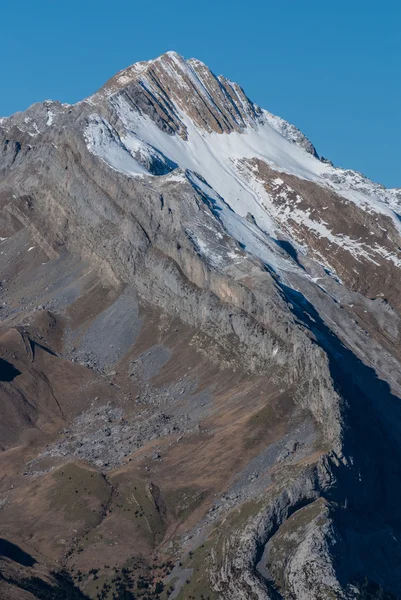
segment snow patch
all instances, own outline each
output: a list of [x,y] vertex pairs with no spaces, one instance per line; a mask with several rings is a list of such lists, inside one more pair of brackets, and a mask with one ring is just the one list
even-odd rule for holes
[[133,158],[128,150],[111,126],[106,120],[94,115],[90,120],[84,132],[85,141],[90,152],[100,158],[115,170],[131,176],[141,176],[149,174],[146,168]]

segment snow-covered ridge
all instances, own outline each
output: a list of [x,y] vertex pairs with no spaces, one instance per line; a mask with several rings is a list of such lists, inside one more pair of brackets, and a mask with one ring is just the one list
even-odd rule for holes
[[298,145],[306,150],[317,158],[319,158],[316,149],[308,138],[297,128],[283,119],[265,110],[263,112],[265,121],[274,129],[280,133],[288,140]]
[[[248,99],[242,89],[238,84],[227,79],[221,75],[216,77],[202,61],[193,58],[186,60],[176,52],[170,51],[154,59],[144,62],[137,63],[120,72],[113,78],[96,94],[89,99],[94,104],[101,102],[107,97],[114,96],[127,89],[132,82],[140,81],[143,88],[155,95],[159,95],[161,90],[157,88],[154,76],[149,74],[153,68],[168,75],[169,88],[162,91],[168,95],[168,99],[174,106],[177,113],[182,113],[190,118],[190,108],[194,101],[193,92],[188,86],[188,81],[192,82],[199,93],[204,99],[206,104],[215,105],[221,103],[222,94],[226,98],[222,89],[211,86],[211,81],[214,85],[217,81],[232,94],[231,98],[239,111],[248,114],[244,129],[256,128],[267,124],[289,141],[303,148],[318,158],[317,153],[311,141],[297,128],[283,119],[259,107]],[[398,203],[401,194],[400,190],[387,190],[382,186],[371,181],[359,173],[348,169],[331,168],[331,164],[326,164],[323,177],[344,188],[359,190],[363,193],[372,196],[378,196],[380,201],[393,206]],[[174,81],[177,88],[181,88],[190,95],[185,96],[185,104],[175,105],[177,98],[173,88]],[[319,166],[314,169],[319,171]]]
[[[401,235],[401,222],[398,216],[401,193],[396,190],[388,190],[351,170],[340,169],[320,160],[312,144],[296,127],[251,103],[240,87],[222,77],[216,78],[202,62],[195,59],[185,60],[175,53],[168,53],[157,59],[134,66],[119,74],[91,99],[92,109],[97,105],[108,113],[114,125],[93,115],[85,133],[89,149],[112,167],[131,176],[164,175],[177,167],[189,173],[192,184],[200,190],[199,180],[207,183],[209,196],[215,195],[242,220],[250,213],[254,218],[260,242],[260,231],[267,236],[262,245],[291,232],[288,227],[283,228],[283,215],[295,223],[301,223],[317,236],[349,252],[355,260],[366,259],[378,266],[383,259],[399,267],[401,263],[398,250],[391,252],[375,236],[367,241],[344,233],[336,233],[335,223],[326,223],[312,211],[288,205],[284,212],[277,207],[252,159],[261,161],[277,172],[287,173],[329,189],[355,205],[356,209],[370,215],[383,215]],[[245,230],[249,248],[257,258],[266,257],[266,250],[257,249],[253,230],[250,243],[249,224],[233,225],[233,216],[222,210],[227,231],[242,244]],[[213,125],[217,110],[226,119],[218,129],[204,126],[205,121]],[[176,128],[164,128],[165,119],[175,120]],[[159,99],[151,111],[147,111],[150,97]],[[293,240],[298,249],[308,251],[303,246]],[[144,106],[141,94],[147,94]]]
[[[135,175],[143,175],[148,173],[147,169],[132,157],[128,149],[117,136],[108,122],[101,118],[94,115],[90,120],[84,132],[85,140],[90,152],[98,156],[114,169],[132,176]],[[132,135],[130,139],[133,145],[136,139]]]
[[124,136],[120,137],[116,130],[104,119],[94,114],[89,117],[88,123],[84,131],[84,135],[87,146],[91,153],[97,155],[114,169],[131,176],[158,175],[163,175],[175,169],[177,165],[166,158],[156,149],[142,140],[133,132],[129,132]]
[[390,208],[390,202],[394,203],[396,199],[396,191],[387,190],[378,184],[372,182],[356,172],[336,168],[320,161],[303,148],[290,141],[272,126],[271,114],[262,120],[256,128],[249,128],[242,132],[232,132],[228,135],[204,132],[194,125],[186,114],[180,111],[180,118],[184,123],[189,133],[187,141],[164,132],[148,117],[141,114],[125,96],[117,94],[109,99],[109,104],[117,114],[127,137],[134,136],[158,150],[165,156],[182,168],[199,172],[235,211],[245,214],[250,210],[249,202],[259,204],[258,197],[263,195],[251,173],[246,174],[235,165],[244,158],[258,158],[265,161],[274,169],[292,174],[330,188],[352,201],[376,212],[380,212],[392,218],[398,227],[399,221]]

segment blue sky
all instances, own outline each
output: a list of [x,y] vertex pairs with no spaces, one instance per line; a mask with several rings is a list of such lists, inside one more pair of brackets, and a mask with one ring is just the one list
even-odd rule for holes
[[1,7],[2,43],[0,115],[5,116],[47,98],[71,103],[90,95],[116,72],[136,61],[152,58],[172,48],[188,58],[195,57],[207,63],[212,70],[240,83],[249,97],[263,107],[297,125],[314,143],[319,153],[332,159],[337,165],[356,169],[388,187],[401,187],[401,2],[397,0],[331,0],[256,0],[252,2],[220,0],[196,2],[189,0],[150,1],[120,0],[71,0],[64,2],[53,0],[6,0]]

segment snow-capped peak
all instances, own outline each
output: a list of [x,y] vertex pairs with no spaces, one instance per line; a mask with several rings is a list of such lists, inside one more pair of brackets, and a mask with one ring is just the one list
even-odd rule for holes
[[[330,270],[335,272],[337,267],[334,247],[352,257],[351,261],[367,260],[379,268],[385,262],[397,267],[401,265],[401,222],[398,216],[399,194],[390,192],[353,171],[334,168],[330,163],[320,160],[313,145],[297,128],[253,103],[239,85],[220,76],[216,77],[205,64],[196,59],[186,60],[176,52],[169,52],[153,60],[135,65],[118,74],[90,99],[92,114],[85,132],[88,149],[112,167],[131,177],[142,177],[166,175],[178,167],[189,174],[188,181],[192,183],[201,179],[220,206],[220,214],[230,235],[249,248],[261,260],[260,244],[253,239],[256,230],[243,220],[250,214],[256,227],[272,240],[288,237],[299,251],[307,251],[309,245]],[[265,243],[263,253],[264,258],[270,242]],[[228,213],[230,209],[238,216],[239,220]]]

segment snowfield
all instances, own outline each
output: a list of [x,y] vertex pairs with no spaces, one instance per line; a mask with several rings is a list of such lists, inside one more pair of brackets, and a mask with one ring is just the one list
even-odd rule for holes
[[[382,214],[391,219],[400,234],[401,222],[396,211],[401,208],[400,193],[396,190],[388,190],[353,171],[335,168],[310,152],[313,147],[304,135],[292,125],[266,111],[261,111],[257,119],[250,119],[244,130],[227,133],[208,132],[195,125],[193,121],[177,104],[173,110],[187,130],[187,139],[163,132],[151,118],[141,113],[121,91],[108,95],[107,101],[118,118],[118,131],[104,119],[94,113],[85,131],[85,138],[89,150],[118,171],[134,177],[154,176],[153,164],[158,164],[157,175],[164,175],[177,167],[188,172],[188,180],[196,187],[204,189],[205,185],[196,175],[200,175],[208,185],[207,195],[222,203],[221,219],[228,232],[258,258],[274,263],[271,252],[266,250],[276,238],[284,236],[279,222],[283,217],[284,212],[276,207],[257,174],[257,170],[243,160],[257,158],[276,171],[288,173],[330,189],[370,214]],[[356,258],[363,257],[375,263],[375,255],[379,255],[399,266],[401,262],[398,257],[377,244],[370,246],[346,236],[333,233],[324,221],[314,219],[311,214],[288,205],[286,214],[298,223],[302,223],[318,236],[323,237],[348,251]],[[188,91],[188,86],[183,79],[183,72],[210,106],[212,100],[200,77],[192,68],[196,61],[186,61],[174,53],[170,76],[176,79],[178,86]],[[139,64],[127,70],[128,75],[120,75],[118,81],[122,84],[128,84],[133,76],[142,77],[141,83],[156,95],[155,90],[146,78],[146,64]],[[244,219],[248,213],[254,217],[255,225]],[[89,99],[92,106],[96,107],[96,96]],[[299,244],[293,243],[301,251]],[[309,145],[309,151],[304,148]]]

